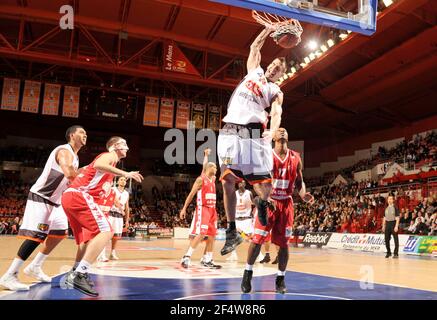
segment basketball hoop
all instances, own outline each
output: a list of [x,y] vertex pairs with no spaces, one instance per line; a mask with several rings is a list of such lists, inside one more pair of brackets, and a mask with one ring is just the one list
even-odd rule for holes
[[298,20],[288,18],[265,12],[259,12],[255,10],[252,10],[252,16],[258,23],[267,27],[272,27],[276,30],[270,35],[277,44],[279,40],[283,35],[287,34],[291,34],[296,37],[296,45],[300,43],[301,39],[301,35],[303,31],[303,29]]

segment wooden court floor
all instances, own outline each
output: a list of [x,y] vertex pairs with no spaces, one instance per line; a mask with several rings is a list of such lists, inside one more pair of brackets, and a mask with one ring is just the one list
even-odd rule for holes
[[[437,258],[427,258],[409,257],[401,255],[399,259],[385,259],[383,255],[330,249],[304,248],[296,248],[290,247],[290,259],[287,270],[331,277],[360,281],[368,270],[372,270],[375,283],[437,292]],[[188,240],[164,240],[140,241],[120,240],[118,254],[120,261],[127,260],[133,261],[164,260],[177,262],[183,256],[188,244]],[[64,272],[67,266],[71,266],[74,258],[76,248],[73,240],[67,238],[54,250],[45,263],[44,270],[49,276],[54,276]],[[17,237],[3,236],[0,239],[0,274],[5,273],[21,242]],[[233,268],[243,269],[248,246],[248,243],[244,243],[238,247],[239,264],[232,264]],[[222,240],[215,244],[214,261],[226,265],[225,257],[221,256],[219,252],[223,244]],[[202,244],[193,255],[193,261],[200,261],[203,249]],[[25,283],[32,283],[32,279],[21,273],[19,279]],[[148,250],[134,250],[138,245]],[[159,248],[173,248],[173,250],[160,251]],[[35,256],[35,252],[24,266]],[[272,258],[276,255],[271,252]]]

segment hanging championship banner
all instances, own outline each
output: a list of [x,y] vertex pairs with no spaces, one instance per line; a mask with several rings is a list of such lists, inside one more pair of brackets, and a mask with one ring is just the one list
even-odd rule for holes
[[173,128],[174,112],[174,99],[165,98],[161,98],[160,110],[159,125],[161,127]]
[[79,114],[79,104],[80,92],[80,88],[78,87],[65,86],[64,90],[63,109],[63,114],[61,114],[65,117],[69,117],[78,118]]
[[42,114],[45,115],[58,115],[59,109],[60,90],[61,86],[57,84],[53,84],[47,83],[45,85],[45,89],[43,103]]
[[146,126],[152,126],[157,127],[158,125],[159,103],[159,98],[157,97],[151,97],[149,96],[145,98],[145,103],[143,121],[143,125]]
[[195,68],[184,54],[174,42],[164,42],[163,58],[164,62],[163,64],[164,68],[164,71],[171,72],[177,72],[186,74],[195,75],[200,77],[200,75],[196,68]]
[[40,94],[41,82],[32,81],[26,80],[25,83],[23,95],[22,105],[21,110],[23,112],[38,113],[39,100]]
[[221,114],[221,106],[213,105],[209,105],[208,108],[208,123],[207,128],[212,129],[210,130],[218,131],[220,130]]
[[20,80],[18,79],[4,78],[2,96],[1,105],[1,109],[4,110],[18,111],[19,96],[20,86]]
[[205,127],[205,120],[206,104],[194,103],[192,107],[191,118],[191,122],[192,120],[195,124],[195,128],[197,129],[201,129]]
[[176,128],[183,129],[187,129],[187,122],[189,121],[190,111],[191,102],[185,101],[179,101],[177,102],[176,123]]

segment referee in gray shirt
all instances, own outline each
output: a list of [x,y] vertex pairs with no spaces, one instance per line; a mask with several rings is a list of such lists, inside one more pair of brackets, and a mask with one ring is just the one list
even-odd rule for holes
[[399,245],[398,230],[400,218],[399,215],[399,209],[394,206],[394,196],[390,193],[387,199],[388,205],[385,210],[385,214],[383,220],[383,225],[382,229],[384,230],[385,234],[385,241],[387,252],[385,258],[389,258],[391,255],[391,250],[390,245],[391,235],[393,235],[395,246],[393,258],[398,258]]

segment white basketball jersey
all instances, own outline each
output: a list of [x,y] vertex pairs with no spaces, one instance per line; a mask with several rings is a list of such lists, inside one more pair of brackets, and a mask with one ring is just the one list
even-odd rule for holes
[[114,211],[120,213],[124,213],[125,211],[126,203],[127,203],[129,199],[129,195],[128,191],[124,190],[121,193],[120,191],[117,187],[113,187],[113,189],[115,192],[115,196],[116,198],[120,203],[122,207],[122,210],[121,210],[117,207],[114,205],[112,206],[111,211]]
[[247,74],[234,91],[230,99],[228,106],[227,115],[223,118],[223,122],[244,125],[251,123],[261,123],[266,125],[268,120],[268,113],[264,110],[272,105],[271,104],[274,97],[281,91],[278,85],[267,80],[264,74],[264,71],[260,66]]
[[76,171],[79,165],[79,158],[74,152],[70,144],[65,144],[57,147],[51,152],[42,173],[38,179],[32,187],[31,186],[30,192],[34,193],[56,204],[60,205],[62,193],[67,189],[67,185],[69,181],[65,176],[61,168],[57,162],[56,157],[58,150],[62,149],[66,149],[72,154],[73,158],[73,166]]
[[245,191],[241,196],[239,191],[237,189],[236,194],[237,201],[236,210],[236,217],[240,218],[243,217],[249,217],[251,216],[252,206],[251,195],[250,197],[251,192],[249,190],[245,190]]

